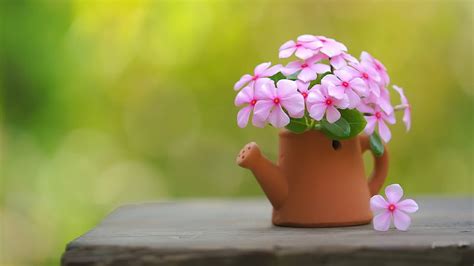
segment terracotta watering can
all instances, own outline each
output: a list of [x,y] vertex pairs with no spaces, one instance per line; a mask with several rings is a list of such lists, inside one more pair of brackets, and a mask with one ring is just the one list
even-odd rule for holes
[[257,144],[253,142],[248,144],[242,149],[237,158],[238,165],[251,170],[273,206],[272,221],[274,225],[300,227],[319,227],[342,226],[365,224],[371,222],[372,216],[369,206],[370,197],[378,192],[383,184],[388,172],[388,153],[386,147],[384,154],[380,157],[375,157],[374,170],[369,180],[365,177],[362,153],[370,149],[368,136],[363,135],[338,142],[334,142],[319,131],[312,130],[301,134],[297,134],[284,130],[279,133],[279,157],[277,165],[273,163],[263,156]]

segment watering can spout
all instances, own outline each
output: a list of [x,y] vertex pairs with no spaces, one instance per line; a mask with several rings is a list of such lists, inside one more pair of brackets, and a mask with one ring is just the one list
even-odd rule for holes
[[286,200],[288,192],[288,187],[286,178],[282,173],[278,166],[263,156],[258,146],[254,141],[244,146],[237,157],[236,161],[239,166],[251,170],[269,200],[275,209],[279,209]]

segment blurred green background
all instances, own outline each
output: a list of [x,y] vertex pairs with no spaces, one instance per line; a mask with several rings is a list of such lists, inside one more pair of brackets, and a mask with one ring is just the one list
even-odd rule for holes
[[[235,155],[246,142],[256,140],[273,160],[277,152],[277,129],[240,128],[236,125],[233,84],[245,73],[251,72],[256,64],[267,61],[278,62],[278,48],[284,42],[304,33],[330,36],[344,43],[355,56],[365,49],[385,64],[394,83],[403,87],[413,106],[413,129],[407,135],[401,122],[392,127],[390,183],[400,182],[409,196],[428,194],[473,196],[473,5],[471,1],[394,1],[388,2],[290,1],[286,2],[250,1],[14,1],[1,3],[0,141],[1,151],[0,179],[1,265],[57,265],[65,244],[92,227],[116,206],[124,202],[151,201],[182,197],[224,197],[261,196],[262,192],[250,172],[238,168],[234,162]],[[391,97],[398,103],[396,94]]]

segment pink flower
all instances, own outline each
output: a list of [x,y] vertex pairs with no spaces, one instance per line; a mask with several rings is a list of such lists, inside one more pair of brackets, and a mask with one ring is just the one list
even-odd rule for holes
[[[299,80],[296,80],[297,88],[299,92],[300,92],[304,99],[306,104],[306,100],[309,94],[309,88],[310,82],[303,82]],[[305,110],[303,110],[303,116]]]
[[290,57],[293,53],[299,58],[304,60],[309,58],[313,56],[318,48],[322,47],[322,43],[314,36],[310,35],[302,35],[298,37],[296,42],[292,40],[288,41],[281,46],[279,50],[279,58],[286,58]]
[[280,65],[281,64],[270,67],[271,66],[271,62],[268,62],[260,64],[259,65],[255,67],[253,75],[247,74],[243,75],[238,82],[236,82],[234,86],[234,90],[238,90],[247,85],[251,87],[253,87],[254,83],[259,79],[273,76],[274,75],[279,72],[282,66]]
[[362,112],[370,114],[371,115],[365,116],[367,123],[365,130],[366,134],[370,135],[374,132],[376,124],[378,127],[378,132],[381,138],[387,143],[391,138],[391,133],[389,127],[384,123],[386,122],[390,124],[394,124],[395,120],[394,111],[389,115],[382,111],[379,106],[375,106],[375,108],[372,108],[367,105]]
[[398,184],[393,184],[385,187],[385,194],[388,201],[387,201],[380,195],[374,195],[370,200],[370,206],[373,212],[379,213],[373,217],[373,225],[375,230],[380,231],[388,231],[393,217],[395,227],[399,230],[406,231],[411,223],[411,219],[406,213],[413,213],[417,211],[419,207],[415,201],[411,199],[407,199],[400,201],[403,195],[403,188]]
[[319,50],[319,52],[326,55],[331,58],[341,54],[341,53],[346,52],[347,52],[347,49],[345,45],[333,39],[325,37],[326,36],[317,36],[316,38],[322,43],[322,47]]
[[379,86],[380,78],[377,72],[372,66],[370,63],[366,62],[362,62],[358,64],[354,63],[351,63],[351,67],[352,65],[358,72],[358,77],[362,78],[366,84],[370,91],[372,93],[377,97],[381,96],[380,95],[380,88]]
[[380,85],[383,87],[387,86],[390,82],[390,78],[389,77],[386,69],[384,65],[378,60],[373,57],[368,53],[364,51],[364,52],[361,53],[361,61],[364,61],[370,63],[375,70],[376,70],[380,77]]
[[369,104],[374,104],[380,107],[386,114],[390,114],[392,113],[394,109],[390,101],[390,95],[388,89],[384,88],[380,88],[380,96],[378,97],[373,94],[370,94],[368,98],[364,98],[364,103]]
[[290,116],[296,118],[301,118],[304,114],[304,108],[305,108],[303,96],[298,92],[296,82],[289,80],[279,80],[276,88],[273,81],[269,79],[259,79],[255,86],[255,93],[259,100],[256,104],[254,110],[254,116],[260,121],[268,121],[275,127],[280,128],[286,126],[290,121],[289,117],[283,109],[284,107]]
[[303,61],[299,61],[291,62],[284,68],[280,71],[286,76],[288,76],[297,72],[297,71],[301,71],[297,76],[300,81],[306,82],[317,79],[317,74],[321,74],[330,71],[330,67],[328,65],[316,63],[322,59],[322,57],[317,55],[315,56]]
[[326,113],[326,118],[329,123],[333,123],[337,121],[341,116],[340,112],[336,108],[344,109],[348,107],[349,103],[346,95],[340,99],[330,96],[328,92],[329,88],[334,86],[331,84],[320,85],[318,84],[311,89],[307,99],[308,108],[310,116],[315,120],[320,121]]
[[330,60],[330,64],[335,68],[333,69],[339,69],[343,67],[347,66],[347,62],[354,63],[356,64],[359,63],[358,60],[351,55],[347,53],[344,52],[340,54],[331,58]]
[[[237,123],[239,127],[243,128],[247,126],[250,115],[259,99],[258,99],[254,93],[254,88],[246,86],[238,93],[236,97],[234,102],[236,106],[247,105],[238,112],[237,117]],[[257,119],[254,114],[252,120],[252,124],[258,127],[264,127],[265,123]]]
[[404,93],[403,89],[395,85],[392,87],[400,94],[401,102],[402,104],[395,107],[396,109],[400,109],[404,108],[404,114],[402,119],[406,127],[406,130],[409,131],[411,127],[411,107]]
[[297,88],[298,90],[304,98],[306,102],[306,99],[309,93],[309,88],[310,82],[305,82],[298,80],[296,80]]
[[357,77],[357,71],[351,67],[347,66],[334,71],[335,75],[327,75],[322,79],[321,84],[326,85],[332,84],[333,86],[328,86],[328,93],[336,98],[340,99],[347,95],[348,100],[349,104],[348,108],[355,108],[360,102],[360,96],[366,95],[367,89],[365,82],[361,78]]

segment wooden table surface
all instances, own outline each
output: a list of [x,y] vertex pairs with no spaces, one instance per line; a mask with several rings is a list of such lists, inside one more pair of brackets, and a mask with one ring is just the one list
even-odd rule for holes
[[122,206],[113,212],[96,227],[68,244],[61,260],[62,265],[257,265],[428,265],[474,265],[474,198],[447,198],[421,197],[416,199],[420,207],[419,211],[412,215],[412,225],[407,233],[392,229],[387,232],[375,232],[370,225],[335,228],[319,228],[309,229],[280,227],[272,226],[270,221],[271,207],[265,199],[207,200],[180,201],[157,203],[148,203]]

